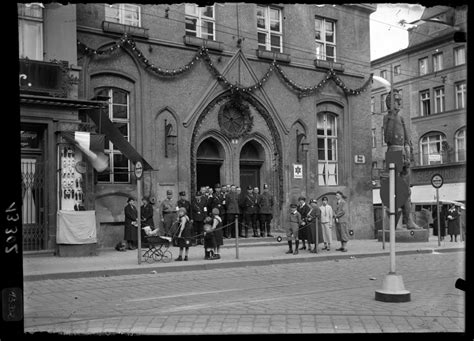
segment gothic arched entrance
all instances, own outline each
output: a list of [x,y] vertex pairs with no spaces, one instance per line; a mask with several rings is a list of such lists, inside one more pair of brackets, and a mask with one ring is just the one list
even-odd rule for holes
[[224,159],[224,153],[221,146],[218,141],[210,137],[201,142],[197,150],[196,175],[196,182],[197,188],[204,186],[209,186],[213,189],[215,184],[221,182],[221,169]]
[[244,191],[249,185],[253,187],[257,187],[261,189],[260,182],[260,174],[261,168],[264,162],[264,151],[262,146],[257,142],[252,140],[246,143],[242,148],[240,154],[239,164],[240,172],[240,185]]

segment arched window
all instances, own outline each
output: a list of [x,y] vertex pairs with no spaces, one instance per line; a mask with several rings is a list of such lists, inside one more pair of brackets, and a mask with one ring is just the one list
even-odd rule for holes
[[466,161],[466,128],[462,128],[456,132],[455,137],[455,150],[456,160],[457,162]]
[[[130,141],[129,136],[130,127],[129,102],[129,92],[115,88],[101,88],[96,91],[98,96],[105,96],[109,97],[108,114],[109,118],[123,135],[127,141]],[[109,168],[103,172],[98,174],[98,181],[102,182],[117,183],[130,183],[130,162],[113,144],[106,136],[104,146],[105,152],[109,157]]]
[[421,158],[420,159],[421,165],[425,165],[440,164],[447,160],[447,155],[443,151],[442,146],[446,139],[445,135],[441,133],[437,132],[433,132],[427,134],[421,138],[420,143]]
[[321,186],[338,185],[338,172],[337,139],[337,116],[329,112],[322,112],[317,114],[317,141],[318,163],[318,184]]

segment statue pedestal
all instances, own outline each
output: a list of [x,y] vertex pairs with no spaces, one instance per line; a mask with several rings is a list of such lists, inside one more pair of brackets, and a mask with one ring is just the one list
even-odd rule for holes
[[[395,242],[429,242],[429,229],[395,229]],[[390,242],[390,234],[389,230],[385,230],[385,242]],[[377,233],[378,241],[382,243],[382,230],[378,230]]]

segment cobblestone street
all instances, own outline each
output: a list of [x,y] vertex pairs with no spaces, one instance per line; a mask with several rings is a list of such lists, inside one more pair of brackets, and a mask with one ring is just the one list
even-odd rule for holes
[[406,289],[411,292],[411,301],[406,303],[387,303],[376,301],[374,297],[389,269],[389,256],[332,260],[312,263],[301,263],[156,274],[32,281],[25,282],[25,333],[40,331],[67,333],[200,334],[291,333],[366,333],[405,332],[465,332],[465,293],[453,287],[457,277],[465,278],[464,252],[437,253],[397,256],[397,274],[402,275]]

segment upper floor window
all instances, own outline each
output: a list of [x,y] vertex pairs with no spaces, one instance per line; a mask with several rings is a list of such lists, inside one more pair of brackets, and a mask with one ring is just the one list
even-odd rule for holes
[[430,133],[421,138],[420,142],[421,158],[421,165],[426,165],[439,164],[443,163],[443,155],[446,159],[447,156],[444,156],[442,150],[442,146],[446,139],[445,135],[440,133]]
[[380,77],[381,77],[385,79],[387,79],[387,71],[385,70],[381,70],[380,73]]
[[375,97],[372,96],[371,99],[371,113],[375,113],[375,104],[376,106],[375,101]]
[[18,15],[19,58],[26,58],[34,60],[43,60],[43,5],[38,3],[23,4],[17,3]]
[[376,130],[374,127],[372,130],[372,148],[375,148],[376,146]]
[[465,108],[466,98],[466,82],[460,82],[462,83],[458,83],[455,85],[456,101],[456,109],[461,109]]
[[461,128],[455,135],[455,147],[456,161],[458,162],[462,161],[466,161],[466,128]]
[[257,24],[258,46],[258,50],[265,50],[283,53],[282,45],[283,47],[282,36],[282,14],[280,9],[267,6],[257,6]]
[[336,60],[336,28],[335,21],[326,19],[325,18],[315,17],[315,31],[316,53],[316,58],[320,60],[325,60],[335,62]]
[[386,146],[384,131],[384,127],[382,125],[381,130],[381,139],[382,143],[381,144],[382,146]]
[[428,58],[427,57],[419,59],[419,75],[424,75],[428,73]]
[[[129,126],[130,122],[129,107],[129,93],[123,90],[114,88],[103,88],[98,90],[97,95],[102,96],[109,96],[108,117],[129,142]],[[105,143],[105,152],[109,157],[109,167],[110,169],[98,174],[98,181],[112,183],[130,183],[130,162],[106,136]]]
[[443,53],[438,53],[433,55],[433,72],[435,72],[439,71],[443,69]]
[[455,66],[464,64],[466,63],[465,48],[464,46],[459,46],[461,47],[456,47],[454,50],[454,62]]
[[185,26],[185,34],[189,36],[193,36],[209,40],[215,40],[215,10],[214,5],[210,6],[199,7],[195,4],[185,4],[186,23]]
[[441,87],[434,89],[434,111],[435,113],[439,113],[445,111],[445,91],[444,87]]
[[381,97],[381,112],[386,112],[388,108],[387,107],[386,103],[386,99],[388,95],[389,94],[382,94]]
[[420,116],[427,116],[431,114],[430,109],[430,92],[429,90],[425,90],[420,92]]
[[318,163],[318,184],[322,186],[338,185],[337,142],[337,116],[328,112],[322,112],[317,114],[317,141]]
[[400,75],[401,73],[401,66],[399,65],[395,65],[393,71],[394,69],[394,75]]
[[105,4],[105,21],[113,22],[131,26],[141,27],[141,7],[137,5],[129,4]]

